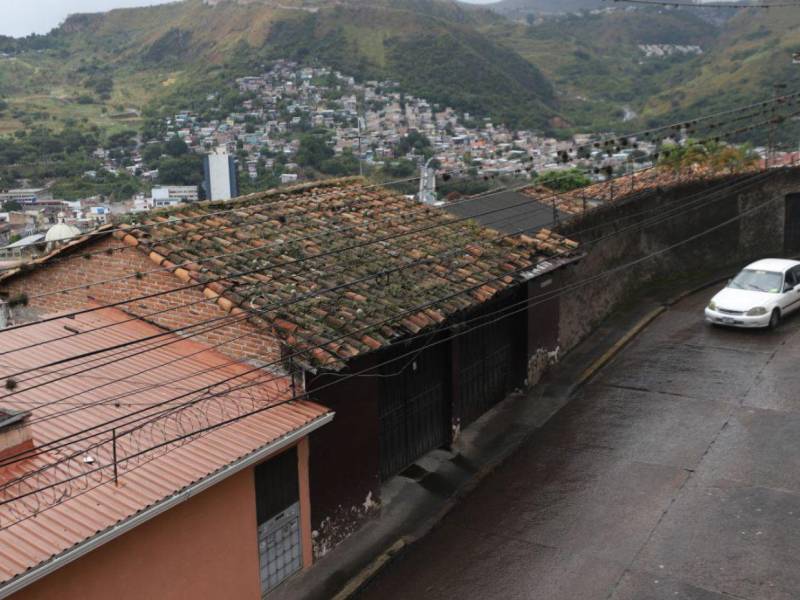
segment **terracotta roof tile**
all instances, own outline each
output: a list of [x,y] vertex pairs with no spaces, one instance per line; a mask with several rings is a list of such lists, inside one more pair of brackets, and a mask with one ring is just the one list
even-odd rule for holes
[[[375,341],[385,344],[441,322],[446,318],[477,305],[522,280],[522,272],[546,258],[574,251],[575,244],[546,229],[534,238],[512,238],[384,189],[337,182],[291,190],[253,194],[225,203],[205,203],[142,215],[138,224],[123,226],[114,236],[136,246],[157,264],[172,265],[182,281],[207,282],[206,297],[215,298],[226,312],[239,307],[259,316],[288,345],[298,352],[323,341],[327,349],[314,352],[307,362],[311,366],[342,367],[347,358],[376,349]],[[420,306],[420,316],[411,319],[406,313]],[[488,281],[484,289],[468,289]],[[382,323],[368,331],[362,330],[375,323]]]

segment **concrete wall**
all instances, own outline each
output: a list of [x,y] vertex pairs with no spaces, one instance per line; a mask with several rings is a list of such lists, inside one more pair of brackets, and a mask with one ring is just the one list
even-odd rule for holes
[[358,373],[379,364],[380,352],[353,359],[347,369],[339,374],[324,373],[309,377],[306,386],[312,400],[330,408],[336,412],[334,420],[323,428],[315,432],[312,440],[310,463],[312,522],[315,556],[322,557],[356,530],[365,519],[376,513],[380,496],[379,457],[379,402],[382,392],[382,379],[375,377],[353,377],[342,380],[341,376]]
[[[650,286],[665,285],[684,277],[741,265],[761,257],[782,255],[784,237],[785,195],[800,191],[800,169],[772,172],[767,179],[748,186],[749,176],[727,176],[708,181],[684,184],[667,190],[654,190],[595,210],[562,226],[560,232],[581,242],[587,255],[581,262],[562,273],[562,286],[582,285],[561,295],[559,346],[563,352],[575,346],[604,318],[623,303],[636,301]],[[600,274],[656,252],[662,253],[607,276]],[[633,227],[644,219],[653,219],[660,216],[665,218],[644,227]],[[745,216],[724,226],[718,225],[741,215]],[[692,241],[669,248],[692,237],[699,236]],[[598,277],[593,283],[581,284],[592,277]],[[719,227],[705,235],[699,235],[714,227]],[[747,212],[762,205],[756,212]]]

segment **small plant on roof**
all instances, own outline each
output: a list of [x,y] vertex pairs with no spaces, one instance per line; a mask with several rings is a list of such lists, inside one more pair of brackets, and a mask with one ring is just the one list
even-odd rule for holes
[[17,384],[16,380],[12,378],[8,378],[5,382],[5,388],[9,391],[13,391],[17,388]]

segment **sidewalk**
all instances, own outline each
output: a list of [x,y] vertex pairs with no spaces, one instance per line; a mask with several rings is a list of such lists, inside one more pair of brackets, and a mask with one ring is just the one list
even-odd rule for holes
[[[511,395],[466,429],[450,451],[435,450],[417,461],[414,479],[399,475],[383,485],[381,516],[368,522],[358,531],[307,571],[299,573],[271,593],[270,600],[293,600],[297,598],[344,600],[356,592],[408,545],[423,537],[466,495],[487,475],[498,467],[570,400],[574,391],[589,379],[638,333],[680,298],[730,277],[730,271],[724,270],[717,273],[704,275],[695,279],[650,286],[649,292],[608,318],[585,340],[569,353],[532,390]],[[674,289],[686,291],[675,294]]]

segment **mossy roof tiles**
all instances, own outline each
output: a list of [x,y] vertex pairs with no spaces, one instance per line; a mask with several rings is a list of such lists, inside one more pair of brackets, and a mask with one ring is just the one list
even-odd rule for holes
[[151,214],[113,235],[135,244],[158,264],[186,269],[190,280],[203,283],[227,303],[255,314],[296,353],[308,351],[306,362],[315,367],[339,368],[351,357],[380,348],[391,341],[436,325],[448,317],[484,302],[523,279],[523,273],[547,258],[572,254],[578,245],[548,230],[514,239],[384,189],[339,184],[311,187],[295,192],[254,194],[226,203],[204,203]]

